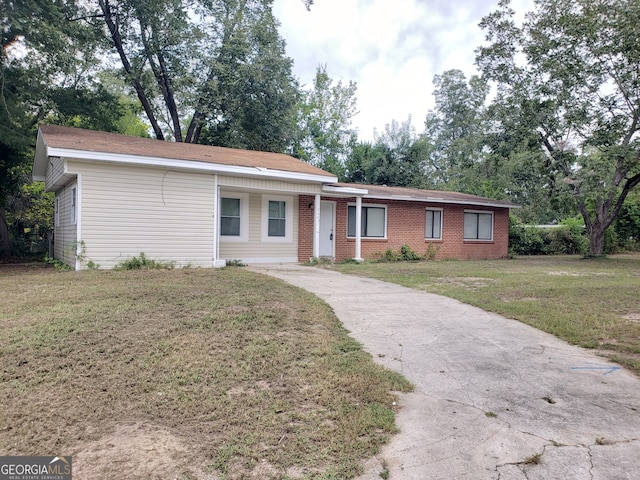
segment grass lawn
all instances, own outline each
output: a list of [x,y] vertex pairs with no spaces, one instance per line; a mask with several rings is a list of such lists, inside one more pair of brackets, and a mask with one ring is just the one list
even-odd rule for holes
[[454,261],[346,264],[331,267],[345,273],[367,276],[450,297],[531,325],[576,345],[596,349],[598,353],[623,365],[640,374],[640,255],[619,255],[603,259],[586,259],[576,256],[523,257],[509,260],[483,261]]
[[78,478],[340,479],[349,478],[360,472],[360,461],[373,455],[395,430],[392,391],[412,388],[402,377],[379,366],[347,334],[328,306],[312,295],[269,277],[232,267],[221,270],[93,271],[60,273],[50,269],[0,266],[0,455],[73,455],[74,473]]

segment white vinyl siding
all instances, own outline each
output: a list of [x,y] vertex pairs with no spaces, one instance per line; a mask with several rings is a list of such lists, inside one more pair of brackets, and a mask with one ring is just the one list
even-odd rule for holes
[[[362,204],[361,227],[361,234],[362,238],[378,238],[382,239],[386,238],[387,210],[385,205],[378,205]],[[348,205],[348,229],[347,236],[351,238],[356,236],[356,205]]]
[[471,211],[464,211],[464,240],[474,240],[491,241],[493,238],[493,212]]
[[229,242],[221,241],[219,250],[221,258],[229,260],[241,260],[246,263],[293,262],[298,262],[298,201],[297,197],[291,197],[291,216],[291,241],[263,241],[263,214],[263,195],[259,193],[250,193],[249,198],[249,210],[248,221],[249,233],[247,242]]
[[214,176],[206,174],[194,174],[160,169],[73,162],[69,161],[69,168],[83,173],[82,221],[82,239],[85,249],[85,257],[105,268],[111,268],[126,259],[144,252],[147,258],[161,261],[174,260],[177,266],[188,265],[210,267],[213,261],[214,208]]
[[442,240],[442,209],[426,209],[425,234],[425,239],[438,240]]
[[77,184],[75,183],[59,190],[56,194],[55,203],[58,212],[54,214],[58,222],[54,226],[54,258],[62,261],[73,267],[75,266],[75,252],[77,244],[77,225],[74,221],[72,212],[73,208],[72,191],[77,191]]
[[296,183],[269,179],[242,177],[230,177],[222,175],[219,178],[219,183],[222,188],[231,187],[246,189],[257,190],[265,192],[272,192],[275,194],[303,194],[314,195],[323,193],[321,185],[315,184]]
[[56,183],[64,173],[64,163],[62,159],[57,157],[50,157],[47,169],[45,178],[46,186],[49,187],[55,185]]

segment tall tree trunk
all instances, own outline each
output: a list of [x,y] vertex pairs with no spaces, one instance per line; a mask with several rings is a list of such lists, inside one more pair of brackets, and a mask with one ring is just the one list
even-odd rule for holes
[[11,248],[9,236],[9,231],[6,219],[5,207],[0,205],[0,258],[5,258],[9,257],[11,252]]
[[590,231],[587,232],[589,240],[589,256],[598,257],[604,255],[605,237],[606,227],[599,222],[595,222],[591,227]]
[[108,27],[110,34],[121,60],[123,66],[127,74],[131,79],[133,86],[153,129],[157,139],[164,140],[164,136],[161,128],[156,118],[149,100],[140,81],[137,77],[125,52],[117,23],[117,19],[114,19],[108,0],[99,0],[99,4],[103,13],[105,21]]

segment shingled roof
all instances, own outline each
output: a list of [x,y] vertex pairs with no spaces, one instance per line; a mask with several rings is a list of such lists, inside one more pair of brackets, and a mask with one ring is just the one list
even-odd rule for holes
[[427,190],[412,188],[383,186],[379,185],[363,185],[351,183],[336,183],[335,185],[339,187],[354,188],[360,188],[369,191],[363,198],[374,199],[416,201],[434,203],[451,203],[480,206],[502,207],[507,208],[519,208],[519,206],[508,201],[496,200],[469,194],[446,191]]
[[165,141],[68,127],[49,125],[41,125],[40,134],[45,146],[50,148],[141,157],[147,157],[183,161],[188,161],[230,166],[249,167],[320,176],[326,176],[328,181],[335,180],[334,175],[286,154],[256,151]]

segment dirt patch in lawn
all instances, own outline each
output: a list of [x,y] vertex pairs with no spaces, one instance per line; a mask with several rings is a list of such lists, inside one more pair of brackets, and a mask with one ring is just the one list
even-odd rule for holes
[[622,316],[624,319],[633,321],[638,322],[640,322],[640,312],[632,312]]
[[73,453],[74,463],[74,475],[83,479],[99,479],[119,477],[124,478],[138,478],[159,479],[178,478],[190,473],[198,478],[204,478],[205,472],[195,466],[191,455],[192,449],[181,439],[163,427],[140,424],[132,425],[118,425],[109,433],[96,440],[85,443]]
[[434,278],[434,284],[448,285],[466,287],[474,289],[477,289],[489,286],[493,280],[483,277],[444,277],[440,278]]

